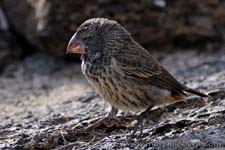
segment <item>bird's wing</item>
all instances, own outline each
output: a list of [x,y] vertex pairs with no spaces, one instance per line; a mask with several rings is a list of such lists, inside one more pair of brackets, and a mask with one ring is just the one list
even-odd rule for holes
[[129,78],[133,80],[138,81],[140,81],[136,83],[145,84],[143,85],[149,84],[160,88],[169,90],[173,92],[178,93],[185,95],[183,91],[185,87],[181,84],[165,69],[160,65],[154,61],[154,60],[149,53],[145,52],[142,56],[141,52],[137,55],[129,54],[129,57],[123,57],[123,55],[118,56],[116,59],[118,67],[119,67],[124,74],[125,75]]
[[122,68],[122,69],[125,74],[126,75],[133,78],[137,80],[140,80],[151,85],[164,89],[170,90],[171,91],[178,92],[184,94],[183,91],[183,87],[173,76],[168,73],[165,69],[161,68],[158,70],[146,70],[142,68],[138,68],[124,67],[126,68]]

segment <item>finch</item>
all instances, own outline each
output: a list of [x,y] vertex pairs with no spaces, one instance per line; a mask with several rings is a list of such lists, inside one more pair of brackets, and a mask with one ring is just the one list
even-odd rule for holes
[[112,117],[116,115],[119,108],[121,111],[140,111],[149,110],[155,106],[168,104],[183,100],[187,97],[187,92],[202,97],[208,97],[207,95],[187,87],[179,82],[162,66],[154,60],[150,52],[145,49],[132,38],[130,33],[116,21],[103,18],[92,18],[81,24],[70,40],[67,47],[67,53],[80,53],[82,62],[81,66],[83,74],[101,97],[113,107],[107,116]]

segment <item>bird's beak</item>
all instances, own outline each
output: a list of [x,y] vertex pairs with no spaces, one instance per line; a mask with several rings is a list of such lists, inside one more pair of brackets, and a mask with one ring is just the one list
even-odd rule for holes
[[66,54],[70,54],[75,53],[84,54],[85,52],[85,46],[83,42],[81,40],[77,39],[76,34],[77,33],[75,33],[70,40],[68,44]]

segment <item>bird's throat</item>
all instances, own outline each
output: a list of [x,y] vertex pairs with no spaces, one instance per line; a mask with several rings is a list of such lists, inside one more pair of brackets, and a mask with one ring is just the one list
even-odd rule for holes
[[81,59],[83,61],[87,61],[88,59],[88,58],[87,54],[81,54],[80,60]]

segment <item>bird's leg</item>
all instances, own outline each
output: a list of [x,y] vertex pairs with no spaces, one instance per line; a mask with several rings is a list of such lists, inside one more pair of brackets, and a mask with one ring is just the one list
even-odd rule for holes
[[114,115],[115,117],[118,112],[118,109],[112,106],[111,105],[111,110],[110,111],[107,115],[107,116],[97,121],[93,124],[85,129],[87,130],[91,130],[96,128],[103,124],[105,121],[109,119],[114,117]]
[[112,106],[111,105],[111,110],[110,111],[107,115],[107,118],[112,118],[117,115],[118,111],[118,109]]
[[152,106],[148,107],[147,109],[137,116],[137,123],[134,128],[133,132],[131,134],[132,137],[137,131],[140,125],[140,137],[142,135],[143,127],[143,121],[147,116],[149,113],[150,110],[151,112]]

